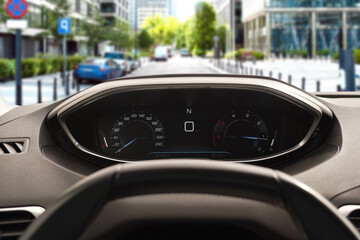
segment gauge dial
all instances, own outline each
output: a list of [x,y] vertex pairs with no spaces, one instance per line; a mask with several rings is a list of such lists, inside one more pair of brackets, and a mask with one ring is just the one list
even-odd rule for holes
[[112,151],[114,155],[120,157],[135,158],[144,157],[155,149],[163,148],[165,144],[165,132],[163,127],[160,121],[156,117],[151,114],[143,112],[131,112],[123,115],[117,120],[113,126],[111,133],[111,145]]
[[213,143],[214,147],[219,147],[224,148],[233,154],[233,155],[245,157],[254,157],[270,151],[270,145],[272,140],[269,136],[266,124],[258,115],[247,110],[241,110],[239,111],[234,111],[231,113],[226,115],[216,123],[213,133]]

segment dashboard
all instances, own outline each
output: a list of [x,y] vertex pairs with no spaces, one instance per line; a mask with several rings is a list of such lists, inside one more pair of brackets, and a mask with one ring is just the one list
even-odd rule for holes
[[[276,89],[258,87],[254,78],[253,83],[237,85],[228,84],[223,86],[212,85],[196,86],[180,83],[170,88],[161,84],[144,89],[133,88],[119,91],[115,88],[105,89],[98,93],[91,93],[94,97],[49,113],[48,121],[63,146],[71,152],[104,161],[123,162],[155,159],[198,158],[246,162],[281,163],[285,155],[290,159],[315,147],[324,134],[332,119],[331,111],[320,105],[312,105],[304,100],[289,95]],[[68,145],[72,142],[73,147]]]
[[360,150],[358,146],[360,130],[357,126],[360,118],[360,96],[356,93],[318,93],[314,95],[282,82],[267,78],[257,77],[217,75],[181,75],[179,76],[164,76],[130,77],[97,85],[56,103],[25,106],[15,108],[0,117],[0,143],[2,151],[5,146],[21,146],[18,152],[0,154],[0,207],[5,208],[28,206],[39,206],[46,208],[64,191],[85,177],[105,167],[113,164],[155,159],[169,161],[173,159],[184,158],[190,161],[197,159],[214,159],[223,161],[253,164],[270,167],[286,173],[313,188],[327,198],[338,208],[360,204],[360,167],[359,162]]

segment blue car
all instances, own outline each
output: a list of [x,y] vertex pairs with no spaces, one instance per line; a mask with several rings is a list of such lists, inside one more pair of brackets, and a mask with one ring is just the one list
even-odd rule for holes
[[89,58],[80,63],[79,65],[75,67],[74,76],[79,82],[81,82],[85,79],[89,80],[102,81],[106,81],[114,78],[121,77],[123,74],[122,69],[116,62],[111,59],[93,58]]

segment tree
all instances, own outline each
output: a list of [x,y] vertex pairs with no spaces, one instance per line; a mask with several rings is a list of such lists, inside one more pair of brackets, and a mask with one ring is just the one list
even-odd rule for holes
[[142,29],[140,33],[138,35],[138,40],[140,49],[143,49],[148,50],[151,46],[153,44],[153,40],[149,33],[146,29]]
[[226,50],[226,35],[227,29],[226,25],[221,25],[223,26],[218,27],[217,31],[217,35],[219,38],[218,44],[221,52],[223,56],[225,54]]
[[181,25],[181,24],[176,18],[172,17],[168,17],[164,18],[159,15],[155,15],[155,16],[147,18],[144,22],[142,28],[142,29],[146,29],[150,35],[153,39],[155,44],[159,44],[168,45],[172,44],[176,39],[178,30]]
[[0,0],[0,23],[6,22],[6,21],[9,17],[6,11],[5,4],[5,0]]
[[191,53],[196,46],[196,21],[195,17],[191,17],[185,24],[186,24],[185,36],[186,38],[186,46]]
[[108,34],[107,39],[110,40],[110,44],[114,46],[116,50],[125,50],[129,48],[130,42],[130,26],[126,23],[125,23],[120,20],[116,20],[115,24],[111,29]]
[[[94,3],[91,6],[94,6],[91,13],[91,17],[92,18],[81,21],[81,32],[84,36],[88,37],[88,41],[87,42],[88,46],[93,48],[94,49],[96,48],[98,44],[106,40],[107,40],[107,36],[110,31],[109,32],[109,27],[105,26],[106,22],[104,18],[100,16],[98,9],[94,9],[96,8]],[[97,1],[95,0],[92,1],[95,2]]]
[[204,55],[207,49],[212,48],[213,46],[213,37],[215,36],[216,32],[216,26],[215,28],[216,20],[216,14],[214,8],[207,2],[200,2],[196,4],[195,26],[195,43],[196,47],[202,51],[202,55]]
[[[44,29],[41,33],[35,36],[35,38],[43,38],[50,37],[50,36],[54,38],[58,41],[63,39],[63,35],[58,34],[58,20],[61,18],[68,17],[69,15],[70,6],[68,1],[60,0],[52,0],[52,2],[55,6],[55,10],[51,10],[45,7],[42,7],[41,10],[45,17],[43,22],[41,28]],[[69,37],[67,38],[71,39],[75,36],[73,32],[67,36]],[[75,26],[75,21],[72,21],[72,25]]]

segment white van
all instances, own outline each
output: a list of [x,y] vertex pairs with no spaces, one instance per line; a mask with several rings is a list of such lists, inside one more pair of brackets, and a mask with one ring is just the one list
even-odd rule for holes
[[158,46],[157,48],[156,46],[155,53],[155,61],[164,60],[162,61],[167,61],[168,57],[168,52],[166,47],[162,46]]

